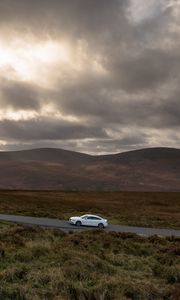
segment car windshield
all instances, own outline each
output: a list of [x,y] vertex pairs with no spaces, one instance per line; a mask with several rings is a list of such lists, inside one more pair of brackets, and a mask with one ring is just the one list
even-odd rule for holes
[[81,218],[87,218],[89,216],[87,215],[82,215]]

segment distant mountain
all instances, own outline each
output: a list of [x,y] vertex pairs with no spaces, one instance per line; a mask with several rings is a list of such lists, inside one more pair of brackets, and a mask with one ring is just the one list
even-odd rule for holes
[[41,149],[7,152],[0,152],[0,189],[17,189],[40,190],[65,190],[69,191],[74,190],[81,191],[79,190],[92,191],[96,190],[103,191],[180,191],[180,150],[169,148],[151,148],[132,151],[118,154],[95,156],[60,149],[46,148]]

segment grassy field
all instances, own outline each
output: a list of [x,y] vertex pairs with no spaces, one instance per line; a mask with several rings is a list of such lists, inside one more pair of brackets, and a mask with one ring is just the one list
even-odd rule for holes
[[[91,230],[79,233],[67,233],[57,230],[0,223],[0,300],[55,300],[125,300],[129,299],[136,300],[180,300],[180,239],[172,237],[168,238],[151,237],[145,238],[135,235]],[[180,228],[180,193],[126,193],[66,192],[46,192],[0,191],[0,213],[10,213],[24,215],[53,217],[63,219],[69,218],[69,216],[91,212],[104,215],[113,223],[136,225]]]
[[15,225],[11,225],[0,223],[0,299],[5,300],[38,300],[42,299],[63,300],[125,300],[129,299],[138,300],[180,300],[180,239],[171,237],[166,239],[157,237],[144,238],[130,234],[110,233],[102,231],[90,231],[78,233],[65,233],[58,230],[50,230],[33,227],[28,227]]
[[123,224],[144,226],[159,227],[180,228],[180,193],[159,193],[153,192],[149,193],[141,192],[65,192],[40,192],[8,191],[0,191],[0,213],[5,213],[47,217],[53,217],[61,219],[67,219],[73,215],[80,215],[88,212],[100,214],[108,218],[109,222],[116,224]]

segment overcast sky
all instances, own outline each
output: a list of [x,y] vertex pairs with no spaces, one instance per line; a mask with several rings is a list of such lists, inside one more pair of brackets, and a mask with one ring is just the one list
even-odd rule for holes
[[112,153],[141,148],[161,146],[180,148],[180,0],[34,0],[0,0],[0,150],[16,150],[41,147],[59,147],[93,154]]

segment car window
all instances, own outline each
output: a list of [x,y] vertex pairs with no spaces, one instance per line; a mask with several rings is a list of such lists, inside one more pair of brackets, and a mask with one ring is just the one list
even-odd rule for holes
[[95,220],[102,220],[98,217],[92,216],[89,216],[88,219]]
[[101,220],[101,218],[99,217],[92,216],[88,215],[84,215],[80,217],[83,219],[94,220]]

